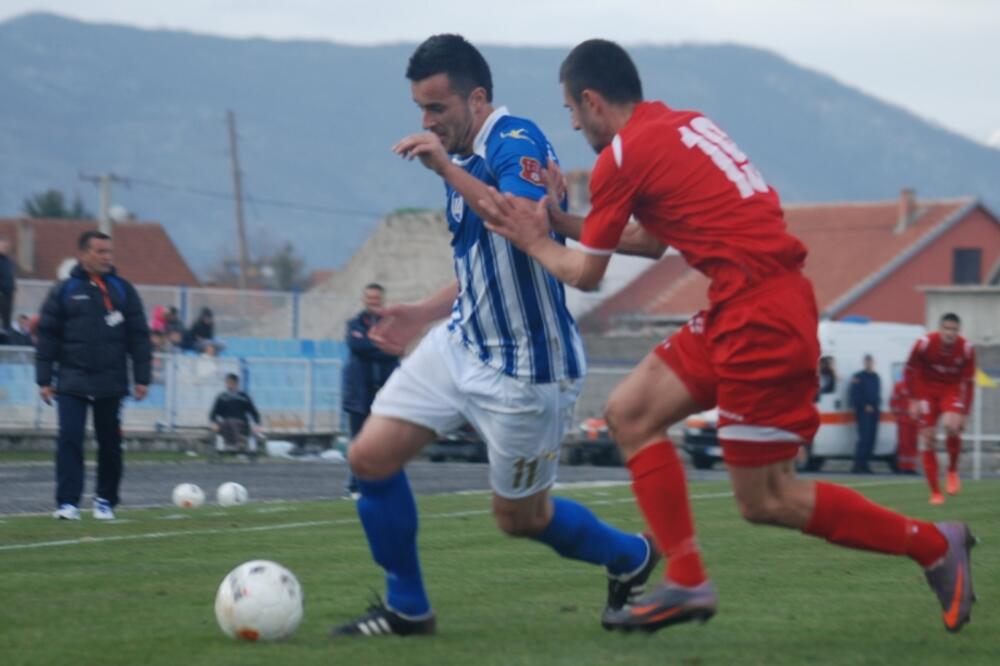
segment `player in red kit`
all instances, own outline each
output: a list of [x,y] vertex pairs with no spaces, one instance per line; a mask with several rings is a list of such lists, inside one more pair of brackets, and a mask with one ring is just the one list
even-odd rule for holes
[[[620,609],[606,611],[601,621],[607,629],[652,631],[674,623],[709,619],[716,611],[716,591],[705,570],[693,523],[683,466],[665,430],[686,416],[718,404],[720,418],[718,432],[738,507],[747,521],[797,529],[839,545],[908,557],[919,563],[943,608],[946,628],[957,632],[969,618],[973,597],[969,553],[974,540],[964,523],[927,523],[895,513],[842,486],[796,478],[794,462],[799,446],[812,440],[819,423],[813,403],[817,378],[817,311],[811,284],[800,272],[807,253],[803,245],[787,232],[778,196],[735,143],[721,129],[698,112],[674,110],[659,102],[644,102],[638,73],[627,53],[612,41],[590,40],[575,47],[561,66],[560,78],[572,120],[598,154],[591,176],[591,210],[585,219],[558,212],[546,201],[527,203],[494,192],[481,202],[490,228],[514,242],[561,281],[583,289],[596,289],[614,251],[658,257],[671,245],[695,268],[710,277],[709,308],[652,351],[614,391],[605,410],[609,426],[627,462],[638,504],[667,562],[663,583]],[[569,248],[552,240],[550,230],[581,240],[582,250]],[[558,174],[548,176],[551,191],[557,190]]]
[[973,398],[973,381],[976,365],[974,347],[959,335],[960,318],[952,312],[941,317],[938,330],[919,339],[911,352],[906,368],[905,381],[913,398],[910,403],[910,416],[921,423],[920,440],[924,469],[931,491],[930,504],[943,504],[944,499],[939,486],[937,457],[935,444],[938,421],[944,424],[949,462],[946,480],[946,491],[952,495],[957,494],[962,486],[958,472],[958,462],[961,449],[961,433]]

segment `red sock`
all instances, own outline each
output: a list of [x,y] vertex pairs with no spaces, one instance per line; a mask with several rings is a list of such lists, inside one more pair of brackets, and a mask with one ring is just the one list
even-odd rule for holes
[[922,454],[923,458],[923,462],[924,472],[933,493],[937,494],[940,493],[940,489],[938,475],[938,464],[936,451],[932,450],[924,450]]
[[705,581],[706,577],[695,535],[683,466],[672,444],[668,439],[645,447],[627,461],[627,465],[633,479],[633,492],[659,547],[667,559],[665,578],[671,582],[684,586],[695,586]]
[[949,435],[946,440],[946,445],[949,459],[948,472],[956,472],[958,469],[958,462],[961,451],[962,445],[961,437],[956,435]]
[[946,539],[932,523],[911,519],[874,503],[852,489],[824,482],[816,482],[815,506],[812,517],[802,532],[824,538],[829,542],[847,547],[883,553],[909,556],[926,569],[945,555],[948,545]]

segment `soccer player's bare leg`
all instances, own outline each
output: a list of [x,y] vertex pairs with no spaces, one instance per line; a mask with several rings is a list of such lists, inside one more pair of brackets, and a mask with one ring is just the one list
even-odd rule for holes
[[[386,605],[394,612],[393,619],[401,622],[401,628],[393,627],[395,632],[430,633],[434,632],[434,619],[423,582],[416,545],[417,523],[416,502],[402,467],[433,439],[435,433],[424,427],[403,420],[372,414],[349,449],[349,462],[357,479],[361,496],[357,503],[357,510],[367,537],[373,558],[386,572]],[[342,628],[333,633],[342,633]]]
[[924,473],[931,491],[930,504],[939,505],[944,503],[945,499],[940,489],[938,464],[936,446],[936,436],[937,430],[936,426],[925,426],[920,429],[919,442]]
[[962,413],[947,411],[942,415],[942,424],[945,430],[946,440],[946,448],[949,462],[946,478],[946,490],[949,495],[957,495],[961,488],[961,480],[958,472],[959,458],[961,453],[962,443],[961,437],[965,419]]
[[650,631],[667,625],[696,619],[707,620],[715,611],[715,594],[704,570],[692,519],[684,469],[673,444],[666,436],[666,427],[703,408],[674,371],[654,354],[649,354],[610,395],[606,411],[608,425],[625,458],[633,480],[632,488],[642,512],[667,560],[663,584],[621,611],[606,614],[602,621],[606,628],[629,631],[635,629]]

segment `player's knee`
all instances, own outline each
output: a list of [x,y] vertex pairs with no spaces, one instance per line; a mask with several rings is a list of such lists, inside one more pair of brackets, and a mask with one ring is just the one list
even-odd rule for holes
[[737,504],[741,517],[748,522],[755,524],[770,525],[779,523],[781,514],[781,502],[769,496],[765,497],[743,498],[737,497]]
[[604,416],[611,436],[626,453],[638,448],[645,441],[643,429],[643,409],[633,401],[622,396],[616,391],[610,397],[605,409]]
[[544,530],[550,517],[545,515],[545,512],[530,504],[514,505],[495,499],[493,506],[493,514],[498,528],[507,535],[514,537],[530,538],[538,535]]
[[348,452],[348,460],[352,473],[361,480],[375,480],[387,478],[396,473],[401,467],[384,455],[379,455],[374,446],[368,446],[362,441],[355,440]]

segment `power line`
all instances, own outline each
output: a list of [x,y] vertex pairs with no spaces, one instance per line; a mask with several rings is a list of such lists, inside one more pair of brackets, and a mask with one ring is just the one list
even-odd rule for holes
[[[253,202],[258,205],[298,211],[360,217],[379,218],[384,216],[386,212],[378,212],[318,205],[314,204],[304,204],[277,199],[253,197]],[[135,185],[223,200],[232,201],[234,195],[230,192],[226,192],[169,183],[151,179],[141,178],[129,178],[130,182]],[[250,199],[250,195],[246,193],[247,198]]]

